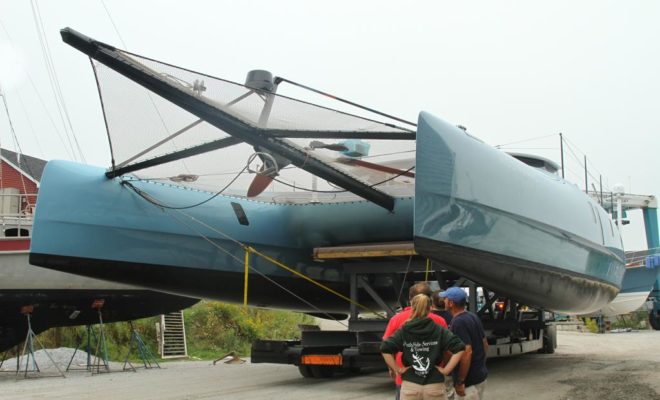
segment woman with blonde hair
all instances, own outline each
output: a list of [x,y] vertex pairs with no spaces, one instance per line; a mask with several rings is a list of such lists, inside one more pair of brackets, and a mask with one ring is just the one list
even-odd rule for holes
[[[398,372],[402,377],[401,400],[425,400],[446,399],[444,380],[444,376],[450,374],[459,361],[466,346],[448,330],[440,326],[428,317],[431,307],[431,298],[424,294],[417,294],[411,301],[412,312],[405,324],[390,337],[382,342],[381,349],[385,362],[390,369]],[[402,352],[403,367],[397,366],[394,355],[398,352]],[[453,353],[445,367],[440,366],[445,352]]]

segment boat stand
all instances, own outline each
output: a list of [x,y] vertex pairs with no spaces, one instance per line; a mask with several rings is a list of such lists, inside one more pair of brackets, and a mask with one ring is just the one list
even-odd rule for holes
[[[73,370],[82,370],[91,371],[93,365],[91,357],[91,346],[92,338],[97,339],[92,329],[91,325],[86,325],[86,335],[79,339],[75,350],[66,368],[66,372]],[[85,368],[71,368],[71,365],[74,359],[77,352],[85,341],[85,336],[86,336],[86,344],[87,362]]]
[[95,300],[92,305],[92,308],[97,310],[99,321],[99,334],[94,353],[94,359],[91,366],[91,370],[92,374],[97,374],[111,372],[108,360],[108,354],[106,338],[102,315],[102,308],[104,304],[104,300]]
[[[136,369],[129,359],[134,347],[137,349],[138,355],[142,361],[145,369],[157,368],[161,369],[155,357],[148,347],[143,341],[140,335],[134,326],[132,321],[129,321],[129,324],[131,332],[131,338],[127,354],[124,361],[123,370],[125,371],[129,369],[136,373]],[[126,368],[128,364],[129,368]]]
[[[31,314],[33,310],[33,306],[24,306],[20,312],[26,316],[28,329],[25,342],[21,356],[17,356],[17,366],[16,377],[18,378],[20,371],[20,362],[21,358],[25,358],[25,367],[23,377],[28,379],[28,374],[32,372],[35,373],[40,373],[42,372],[37,363],[34,352],[34,341],[38,344],[43,352],[48,358],[52,364],[58,371],[58,376],[65,377],[64,374],[40,341],[32,329],[31,324]],[[31,365],[32,369],[27,368]]]

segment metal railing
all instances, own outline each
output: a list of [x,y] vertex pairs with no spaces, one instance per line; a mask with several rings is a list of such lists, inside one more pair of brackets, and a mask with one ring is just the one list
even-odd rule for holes
[[5,237],[27,237],[31,236],[31,230],[34,212],[36,207],[37,194],[5,193],[0,193],[0,227],[2,230],[0,236]]

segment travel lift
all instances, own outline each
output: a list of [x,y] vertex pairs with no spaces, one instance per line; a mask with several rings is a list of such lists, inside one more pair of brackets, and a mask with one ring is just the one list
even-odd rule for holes
[[[604,192],[595,190],[587,192],[593,199],[600,203],[602,207],[612,215],[612,219],[618,225],[620,230],[623,225],[629,224],[629,220],[625,219],[627,211],[640,209],[642,212],[648,250],[646,256],[647,258],[646,263],[647,267],[656,267],[660,250],[660,240],[657,211],[658,204],[655,196],[651,195],[640,195],[625,193],[622,185],[615,185],[614,192]],[[652,328],[656,330],[660,330],[660,267],[654,286],[649,296],[649,300],[651,304],[649,312],[649,322]]]
[[[407,301],[409,287],[416,282],[429,281],[433,286],[436,280],[440,289],[456,286],[469,289],[469,310],[477,313],[483,323],[489,342],[488,357],[502,357],[532,352],[553,353],[556,346],[556,328],[552,323],[554,318],[553,314],[539,310],[530,309],[514,301],[497,295],[482,287],[480,297],[477,284],[454,274],[442,265],[419,256],[416,252],[412,242],[389,243],[315,248],[314,257],[320,260],[351,260],[344,267],[350,274],[350,312],[347,330],[301,329],[301,340],[258,340],[252,344],[251,363],[272,363],[296,365],[303,377],[323,378],[332,376],[336,372],[358,371],[363,368],[384,369],[385,365],[379,348],[389,319],[396,311],[381,298],[371,284],[376,281],[386,280],[399,300],[399,306],[403,307]],[[360,299],[358,289],[363,289],[386,315],[359,312]]]

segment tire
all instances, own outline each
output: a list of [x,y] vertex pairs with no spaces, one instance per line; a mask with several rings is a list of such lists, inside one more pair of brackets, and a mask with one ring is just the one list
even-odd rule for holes
[[553,354],[557,346],[557,338],[556,327],[551,325],[547,325],[544,331],[543,340],[543,347],[539,351],[540,353],[549,354]]
[[658,316],[654,315],[654,311],[652,309],[649,314],[649,322],[651,327],[655,330],[660,330],[660,316]]
[[305,378],[312,378],[313,376],[311,369],[309,365],[299,365],[298,368],[301,375],[302,376]]

